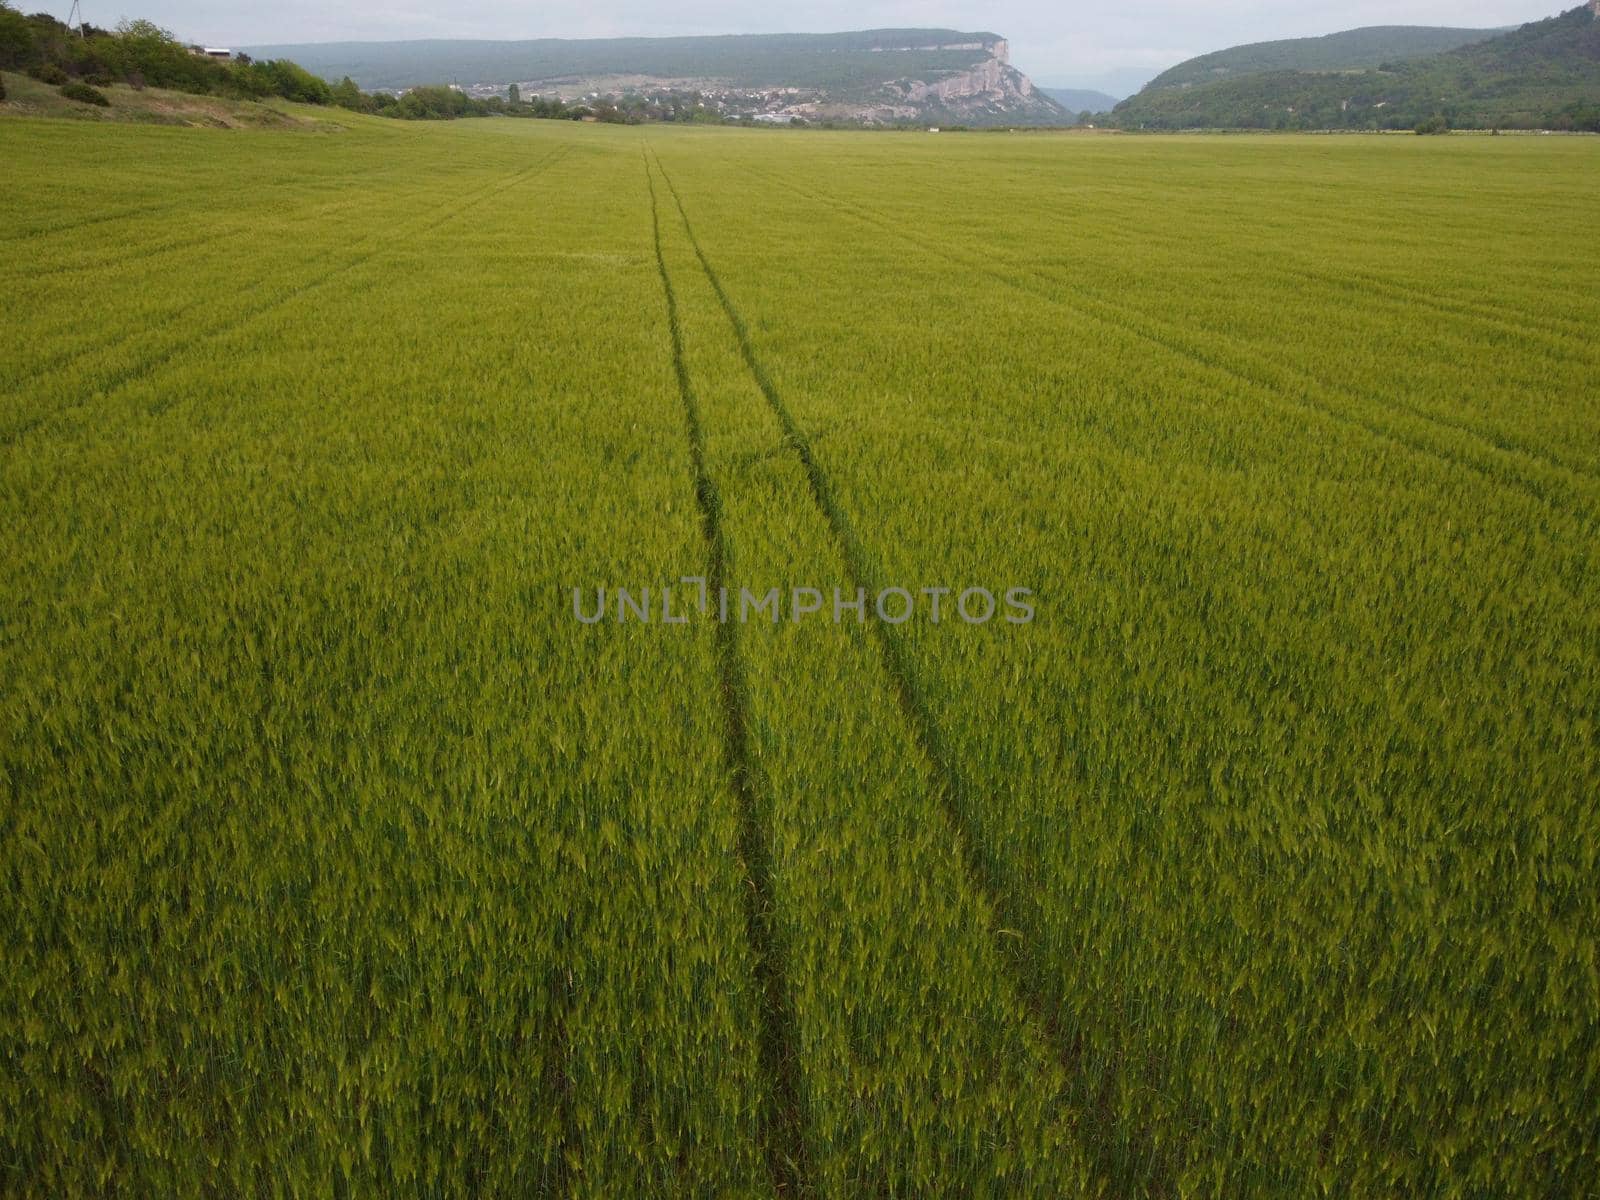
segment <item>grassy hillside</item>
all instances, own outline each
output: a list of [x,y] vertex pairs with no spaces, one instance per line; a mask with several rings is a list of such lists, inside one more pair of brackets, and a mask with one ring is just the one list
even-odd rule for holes
[[1272,71],[1185,88],[1151,86],[1115,109],[1117,122],[1132,128],[1404,129],[1438,114],[1457,127],[1600,129],[1600,18],[1586,6],[1443,54],[1384,65],[1376,69],[1329,72]]
[[1600,239],[1588,236],[1600,187],[1598,147],[1582,139],[925,137],[507,121],[362,124],[329,138],[21,119],[0,122],[0,947],[0,1193],[12,1197],[952,1198],[1594,1197],[1600,1190],[1594,1099],[1599,1048],[1600,408]]
[[1167,70],[1146,85],[1151,90],[1202,85],[1221,79],[1273,71],[1339,71],[1378,67],[1384,64],[1439,53],[1496,36],[1500,30],[1377,25],[1318,37],[1282,40],[1244,45],[1196,57]]
[[[999,41],[998,34],[940,29],[903,29],[817,35],[764,35],[576,40],[356,42],[249,48],[255,57],[286,57],[331,80],[347,75],[364,88],[400,88],[430,82],[500,83],[622,76],[720,80],[739,87],[789,86],[829,88],[846,94],[869,90],[895,78],[929,78],[965,69],[989,56],[986,48]],[[948,50],[916,48],[967,44],[978,49]]]
[[294,104],[279,100],[263,102],[198,95],[151,87],[136,89],[121,83],[101,85],[97,90],[110,102],[104,107],[68,98],[58,88],[19,73],[0,72],[6,98],[0,102],[0,116],[18,116],[230,128],[277,128],[336,129],[366,119],[345,111]]

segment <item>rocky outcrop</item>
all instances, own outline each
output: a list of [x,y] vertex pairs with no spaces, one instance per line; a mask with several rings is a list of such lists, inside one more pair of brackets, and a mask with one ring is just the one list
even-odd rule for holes
[[931,99],[945,104],[985,94],[1001,95],[1005,85],[1005,66],[998,58],[990,58],[970,71],[931,82],[913,81],[906,85],[905,98],[912,103],[922,103]]
[[1019,122],[1054,122],[1066,116],[1058,104],[1035,89],[1030,79],[1009,65],[1008,45],[1003,40],[989,45],[990,56],[967,70],[953,73],[935,79],[901,81],[885,89],[896,102],[961,118],[1013,119]]
[[[656,74],[646,71],[577,71],[516,79],[522,94],[555,95],[569,101],[670,93],[681,94],[718,116],[768,123],[839,121],[867,124],[984,125],[1071,125],[1072,117],[1009,63],[1009,42],[995,34],[923,29],[873,31],[848,35],[820,35],[810,54],[787,48],[777,64],[759,67],[766,76],[753,76],[750,64],[730,63],[721,39],[711,39],[704,58],[746,72],[745,77],[708,71],[704,75]],[[484,97],[503,93],[509,81],[472,84],[469,90]]]

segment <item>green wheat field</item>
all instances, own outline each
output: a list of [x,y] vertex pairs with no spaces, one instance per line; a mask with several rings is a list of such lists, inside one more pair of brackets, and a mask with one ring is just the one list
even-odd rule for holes
[[[27,119],[0,121],[0,833],[0,1193],[22,1196],[1576,1197],[1600,1194],[1600,159],[1589,139],[778,133],[494,121],[405,125],[341,116],[342,129],[231,132]],[[684,577],[718,588],[865,590],[868,616],[714,620]],[[667,587],[689,620],[575,619],[597,591]],[[952,618],[958,592],[1029,590],[1031,622]],[[876,620],[870,598],[893,586],[913,593],[913,620]],[[939,622],[919,589],[949,587]]]

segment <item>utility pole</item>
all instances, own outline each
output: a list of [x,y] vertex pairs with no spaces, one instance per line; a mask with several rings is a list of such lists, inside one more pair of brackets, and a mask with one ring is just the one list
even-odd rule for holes
[[85,36],[83,27],[84,23],[81,8],[80,0],[73,0],[67,23],[69,28],[76,28],[80,38]]

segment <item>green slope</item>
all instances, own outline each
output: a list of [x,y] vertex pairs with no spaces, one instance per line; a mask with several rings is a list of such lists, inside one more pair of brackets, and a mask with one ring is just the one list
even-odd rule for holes
[[1228,78],[1273,71],[1340,71],[1378,67],[1388,63],[1436,54],[1495,37],[1498,30],[1410,26],[1377,26],[1361,28],[1322,36],[1248,44],[1206,54],[1177,65],[1150,81],[1149,90],[1197,86]]
[[849,33],[573,40],[349,42],[248,48],[254,57],[290,58],[331,80],[347,75],[364,88],[400,88],[443,80],[463,83],[501,83],[639,75],[660,78],[717,79],[738,87],[782,86],[815,87],[846,91],[872,88],[891,80],[911,77],[924,79],[966,69],[990,57],[990,50],[1001,41],[998,34],[937,29],[884,29]]
[[1358,70],[1271,70],[1187,88],[1162,87],[1159,80],[1115,109],[1117,123],[1129,128],[1406,129],[1438,113],[1458,127],[1600,129],[1600,18],[1591,7],[1583,7],[1450,52]]
[[109,102],[104,108],[64,97],[58,88],[20,73],[0,72],[4,98],[0,103],[0,117],[44,117],[91,121],[238,129],[267,128],[336,131],[374,119],[332,107],[294,104],[278,99],[262,102],[219,96],[189,94],[159,87],[134,88],[120,82],[99,87]]

